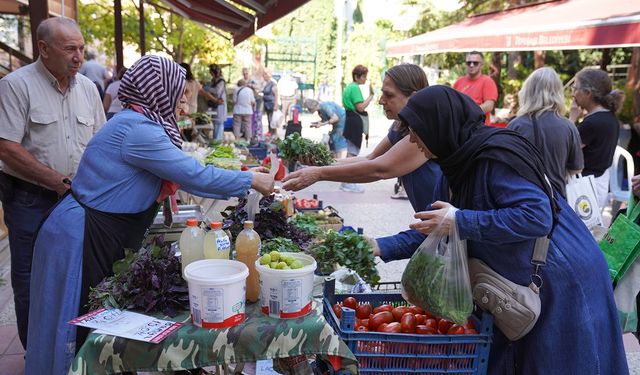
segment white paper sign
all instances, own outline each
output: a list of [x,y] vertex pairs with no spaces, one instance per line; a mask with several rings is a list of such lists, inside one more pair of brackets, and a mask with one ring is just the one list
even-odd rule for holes
[[102,308],[81,316],[70,321],[69,323],[89,328],[96,329],[95,333],[102,334],[107,334],[145,342],[158,343],[165,339],[168,335],[179,329],[184,324],[176,322],[154,318],[146,315],[124,310],[116,309],[106,309]]

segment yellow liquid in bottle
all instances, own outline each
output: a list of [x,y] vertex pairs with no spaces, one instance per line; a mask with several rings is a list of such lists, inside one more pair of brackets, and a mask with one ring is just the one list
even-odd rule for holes
[[261,241],[258,233],[253,230],[253,221],[244,221],[244,228],[238,235],[236,239],[235,245],[237,256],[237,260],[244,263],[249,268],[249,275],[246,281],[246,299],[250,302],[255,302],[258,300],[260,293],[259,276],[255,267],[255,263],[259,256],[261,245]]
[[221,223],[217,222],[211,223],[211,230],[206,235],[204,239],[204,255],[205,259],[229,259],[229,256],[231,247],[230,240],[226,233],[221,228]]

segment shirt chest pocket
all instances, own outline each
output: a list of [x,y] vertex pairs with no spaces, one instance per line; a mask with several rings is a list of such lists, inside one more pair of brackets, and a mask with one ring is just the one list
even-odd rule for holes
[[76,129],[77,133],[77,139],[81,146],[86,147],[89,141],[93,134],[95,122],[94,118],[86,115],[76,115],[77,125]]
[[31,140],[31,143],[41,148],[45,149],[49,146],[55,145],[58,139],[59,126],[58,125],[59,120],[57,115],[46,112],[41,112],[35,111],[29,114],[29,120],[28,135]]

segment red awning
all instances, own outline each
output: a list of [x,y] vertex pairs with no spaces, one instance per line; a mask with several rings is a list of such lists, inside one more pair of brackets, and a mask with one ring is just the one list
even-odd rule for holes
[[386,50],[388,56],[416,55],[446,52],[491,51],[561,50],[573,49],[640,46],[640,0],[562,0],[535,5],[468,18],[462,22],[404,40],[388,44]]
[[175,11],[188,19],[211,25],[232,35],[235,46],[254,34],[255,30],[267,25],[293,11],[310,0],[235,0],[233,3],[225,0],[160,0]]

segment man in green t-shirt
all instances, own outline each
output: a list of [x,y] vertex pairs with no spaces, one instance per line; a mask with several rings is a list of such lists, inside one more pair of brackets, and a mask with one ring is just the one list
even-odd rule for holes
[[[347,157],[354,157],[359,154],[362,142],[362,136],[364,132],[368,136],[368,117],[366,111],[367,107],[373,99],[373,89],[370,87],[370,93],[366,100],[363,97],[359,85],[365,84],[367,80],[368,70],[364,65],[357,65],[352,72],[353,83],[348,84],[343,93],[343,103],[346,113],[344,136],[348,140]],[[364,190],[360,185],[349,183],[343,183],[340,188],[345,191],[356,192],[363,192]]]

